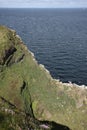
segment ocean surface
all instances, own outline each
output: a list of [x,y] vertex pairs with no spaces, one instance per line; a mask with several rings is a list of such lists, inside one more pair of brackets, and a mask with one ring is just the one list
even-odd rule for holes
[[51,74],[54,78],[59,79],[64,82],[68,82],[70,81],[74,83],[76,83],[80,85],[84,84],[87,85],[87,9],[0,9],[0,23],[1,25],[5,25],[11,28],[16,30],[19,35],[20,35],[27,46],[35,55],[35,56],[39,63],[44,64],[46,68],[50,71]]

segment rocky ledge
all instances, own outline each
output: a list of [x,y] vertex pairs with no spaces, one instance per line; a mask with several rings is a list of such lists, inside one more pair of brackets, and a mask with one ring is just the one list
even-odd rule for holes
[[49,72],[45,68],[43,65],[39,65],[37,61],[35,59],[33,53],[30,52],[24,44],[20,37],[18,35],[17,36],[15,31],[8,28],[4,26],[0,26],[0,130],[43,130],[47,129],[52,130],[86,130],[87,128],[87,87],[85,86],[79,86],[75,84],[69,83],[63,83],[58,80],[52,78]]

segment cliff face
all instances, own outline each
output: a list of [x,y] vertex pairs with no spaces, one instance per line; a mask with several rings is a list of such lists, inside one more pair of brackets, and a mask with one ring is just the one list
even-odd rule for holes
[[[6,27],[2,26],[0,26],[0,130],[5,130],[9,129],[14,130],[24,129],[22,130],[35,129],[48,129],[52,130],[57,129],[62,130],[66,129],[67,130],[70,128],[73,130],[86,130],[87,128],[87,115],[86,117],[87,111],[87,87],[85,86],[80,86],[73,84],[69,83],[69,84],[61,82],[52,78],[49,72],[45,69],[43,65],[38,65],[38,64],[33,55],[27,48],[22,41],[19,36],[16,35],[16,32]],[[64,124],[65,126],[61,125],[59,124]]]

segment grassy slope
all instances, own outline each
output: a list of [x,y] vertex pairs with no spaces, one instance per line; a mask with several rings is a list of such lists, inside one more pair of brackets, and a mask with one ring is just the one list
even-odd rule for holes
[[[0,26],[0,59],[4,59],[3,58],[5,54],[4,50],[9,48],[10,46],[14,46],[17,50],[12,56],[12,57],[8,65],[6,65],[7,60],[4,65],[0,65],[1,70],[0,75],[0,95],[9,101],[14,104],[20,109],[24,110],[25,108],[25,101],[26,103],[26,108],[28,111],[30,103],[30,99],[32,102],[32,106],[34,114],[38,119],[43,120],[52,120],[62,124],[64,124],[68,126],[73,130],[78,130],[76,129],[82,130],[86,130],[87,128],[87,115],[86,117],[87,109],[87,92],[85,89],[81,89],[77,87],[74,85],[62,84],[61,82],[53,80],[49,74],[48,74],[44,68],[39,66],[34,59],[34,58],[23,43],[22,42],[15,34],[15,32],[8,29]],[[24,92],[25,93],[21,94],[21,88],[23,85],[23,81],[27,82],[27,86],[24,90]],[[16,62],[19,58],[19,57],[24,54],[24,55],[23,59],[18,62]]]

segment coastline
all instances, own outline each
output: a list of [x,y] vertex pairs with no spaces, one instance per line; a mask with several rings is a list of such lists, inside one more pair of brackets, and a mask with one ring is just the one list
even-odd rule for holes
[[[23,43],[24,45],[26,50],[29,52],[29,55],[30,53],[32,57],[34,62],[37,64],[38,64],[38,65],[41,69],[45,70],[45,71],[51,78],[53,80],[61,84],[66,85],[70,87],[78,87],[83,89],[87,89],[87,86],[83,84],[84,85],[79,85],[75,83],[72,83],[70,80],[68,83],[60,81],[60,79],[53,78],[51,75],[50,71],[49,70],[45,68],[44,64],[39,64],[35,57],[34,53],[30,51],[26,45],[26,43],[25,45],[23,41]],[[19,35],[15,35],[21,40],[22,41],[21,37]]]

